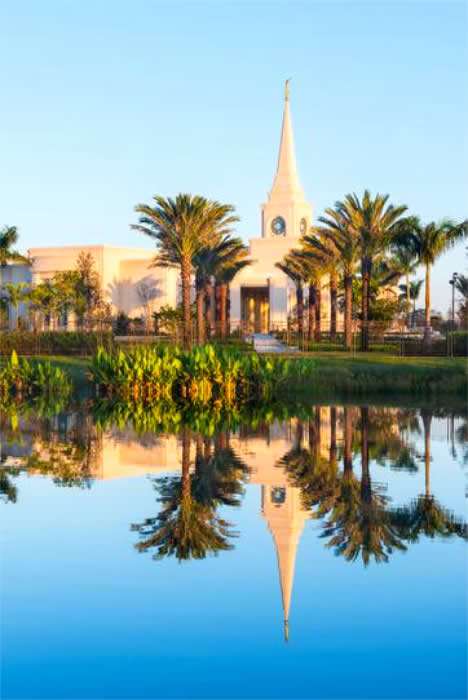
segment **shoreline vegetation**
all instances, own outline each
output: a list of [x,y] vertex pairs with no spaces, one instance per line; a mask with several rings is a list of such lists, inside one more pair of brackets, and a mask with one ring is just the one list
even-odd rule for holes
[[[49,367],[47,373],[57,370],[58,384],[73,384],[73,394],[90,397],[97,396],[113,400],[139,402],[154,405],[162,401],[173,401],[180,406],[187,402],[201,407],[216,406],[234,407],[240,404],[279,399],[288,402],[313,397],[351,398],[357,396],[405,399],[411,402],[412,397],[432,399],[439,396],[465,402],[468,389],[466,358],[430,357],[405,357],[376,353],[354,355],[344,352],[330,352],[280,356],[267,355],[263,356],[210,346],[184,351],[163,346],[107,351],[102,349],[94,356],[73,357],[61,355],[43,357],[35,356],[19,360],[20,365],[27,361],[29,369],[43,365]],[[2,365],[2,373],[8,365],[11,373],[11,359]],[[153,376],[150,389],[147,378]]]

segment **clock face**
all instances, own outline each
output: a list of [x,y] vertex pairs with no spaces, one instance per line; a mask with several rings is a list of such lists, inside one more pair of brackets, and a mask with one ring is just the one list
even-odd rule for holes
[[272,221],[271,228],[273,234],[278,235],[284,235],[286,231],[286,225],[285,221],[282,217],[278,216]]
[[300,225],[299,226],[301,235],[305,235],[307,232],[307,220],[304,218],[303,217],[300,221]]

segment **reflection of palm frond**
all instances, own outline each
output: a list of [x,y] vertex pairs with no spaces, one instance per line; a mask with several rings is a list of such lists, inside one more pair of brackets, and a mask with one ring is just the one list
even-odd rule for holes
[[421,495],[407,506],[395,509],[393,517],[402,537],[412,542],[417,542],[421,535],[432,538],[457,536],[463,539],[468,539],[468,532],[467,525],[462,519],[456,518],[453,512],[441,506],[433,496]]

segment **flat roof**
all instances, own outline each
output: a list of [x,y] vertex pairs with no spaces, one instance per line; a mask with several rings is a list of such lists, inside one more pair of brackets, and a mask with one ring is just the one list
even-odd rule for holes
[[51,253],[56,251],[59,252],[63,250],[84,249],[94,250],[97,249],[105,249],[136,252],[144,254],[154,254],[156,248],[151,249],[145,248],[121,246],[117,246],[109,244],[84,244],[86,245],[74,244],[76,245],[52,246],[45,246],[29,248],[27,252],[36,251],[47,251]]

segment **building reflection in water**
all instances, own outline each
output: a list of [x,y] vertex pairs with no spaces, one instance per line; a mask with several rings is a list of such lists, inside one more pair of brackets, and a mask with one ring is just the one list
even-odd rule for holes
[[[310,518],[320,518],[327,545],[351,561],[360,555],[366,565],[372,556],[377,561],[385,561],[394,549],[402,549],[422,536],[467,536],[466,525],[437,503],[431,491],[430,480],[432,411],[368,407],[316,407],[310,410],[307,418],[245,426],[207,438],[186,430],[182,436],[147,433],[140,435],[130,428],[99,430],[85,409],[50,417],[1,415],[0,472],[0,490],[4,500],[14,502],[17,497],[14,476],[25,469],[30,475],[47,474],[59,485],[90,486],[94,480],[127,478],[147,474],[166,489],[160,500],[169,520],[163,521],[158,515],[135,527],[143,536],[153,535],[160,525],[166,527],[181,502],[184,465],[189,476],[191,497],[198,507],[197,524],[205,534],[206,548],[193,543],[199,558],[210,552],[232,548],[226,539],[231,536],[228,524],[215,514],[220,505],[239,505],[244,483],[259,485],[261,494],[261,513],[270,530],[276,551],[284,621],[284,633],[287,640],[297,551],[306,520]],[[425,469],[425,492],[406,505],[393,509],[384,485],[372,481],[370,467],[373,462],[408,472]],[[466,420],[459,420],[451,433],[466,453]],[[415,450],[413,435],[420,436],[424,447],[423,455]],[[376,531],[381,533],[379,541],[367,544]],[[211,545],[209,527],[217,529]]]

